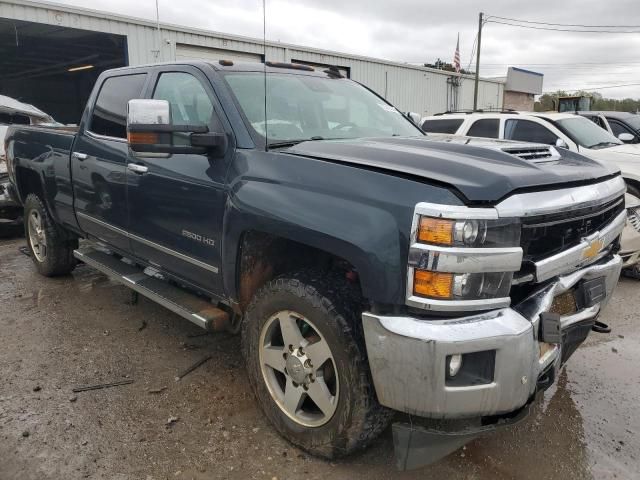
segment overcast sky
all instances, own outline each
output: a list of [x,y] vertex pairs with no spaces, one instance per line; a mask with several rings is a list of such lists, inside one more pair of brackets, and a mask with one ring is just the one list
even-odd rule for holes
[[[267,0],[267,39],[313,47],[412,63],[434,62],[438,57],[451,63],[458,31],[463,68],[468,68],[480,10],[490,15],[542,22],[590,25],[636,25],[634,34],[577,33],[526,29],[491,23],[485,25],[482,38],[481,76],[503,76],[509,64],[545,73],[544,91],[640,83],[640,0],[543,0],[524,2],[509,0],[449,0],[436,2],[424,0]],[[262,37],[262,0],[160,0],[160,21],[251,37]],[[155,20],[155,0],[56,0],[62,3]],[[597,90],[605,96],[617,98],[640,97],[640,85]]]

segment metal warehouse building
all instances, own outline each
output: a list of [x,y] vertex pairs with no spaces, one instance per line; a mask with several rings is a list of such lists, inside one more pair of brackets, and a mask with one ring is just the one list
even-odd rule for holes
[[[103,70],[116,67],[196,58],[215,61],[225,59],[262,62],[264,58],[262,40],[165,24],[158,26],[154,22],[91,10],[64,6],[46,2],[23,0],[0,0],[0,93],[35,105],[63,123],[77,123],[96,78]],[[470,109],[473,105],[473,77],[395,62],[274,42],[266,42],[266,60],[302,63],[317,67],[337,66],[349,77],[369,87],[404,111],[414,111],[424,115],[455,109]],[[503,108],[505,80],[481,79],[479,89],[478,108]]]

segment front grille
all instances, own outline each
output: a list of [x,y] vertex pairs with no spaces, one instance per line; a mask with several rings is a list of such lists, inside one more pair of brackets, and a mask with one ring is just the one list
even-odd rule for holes
[[627,218],[630,225],[638,232],[640,232],[640,206],[635,207],[627,208]]
[[624,210],[624,197],[620,197],[604,205],[574,210],[567,212],[523,218],[522,225],[521,245],[523,249],[523,262],[535,262],[563,251],[580,243],[582,238],[602,229]]

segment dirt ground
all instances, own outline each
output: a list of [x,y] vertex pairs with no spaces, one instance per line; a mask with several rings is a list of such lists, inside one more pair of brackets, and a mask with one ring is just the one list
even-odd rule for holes
[[[129,291],[83,265],[66,278],[46,279],[36,275],[29,258],[18,251],[25,239],[0,240],[0,480],[63,479],[292,479],[532,479],[638,478],[640,474],[640,371],[639,282],[623,278],[602,320],[614,326],[612,335],[591,335],[563,370],[556,385],[547,391],[528,419],[517,426],[474,441],[433,466],[409,472],[395,471],[391,431],[387,431],[368,451],[333,463],[313,458],[287,443],[269,425],[252,395],[244,370],[237,337],[222,334],[202,336],[200,329],[143,297],[137,305],[131,305]],[[132,384],[72,394],[73,387],[132,379]],[[176,374],[210,353],[214,358],[178,382]]]

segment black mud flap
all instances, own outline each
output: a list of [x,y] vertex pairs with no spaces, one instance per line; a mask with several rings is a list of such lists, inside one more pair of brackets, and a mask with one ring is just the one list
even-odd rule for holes
[[470,420],[466,425],[454,430],[404,422],[394,423],[392,427],[396,464],[399,471],[410,470],[430,465],[445,457],[479,436],[485,434],[490,433],[500,428],[516,424],[528,416],[534,396],[526,405],[517,411],[507,416],[484,417],[480,419]]

